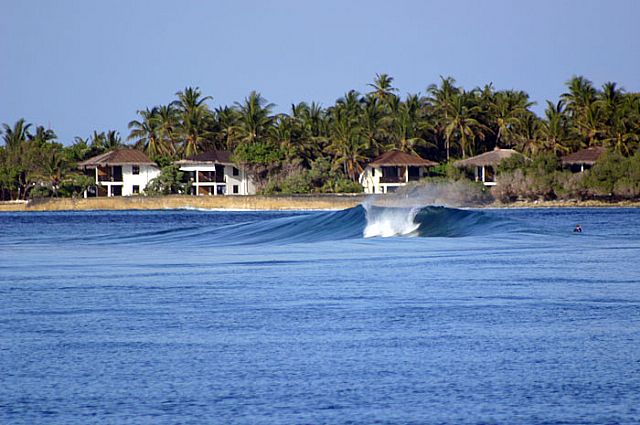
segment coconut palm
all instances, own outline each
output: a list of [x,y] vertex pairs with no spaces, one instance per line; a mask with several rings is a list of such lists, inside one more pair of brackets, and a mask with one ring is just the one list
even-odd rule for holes
[[479,122],[474,116],[480,112],[480,107],[470,102],[475,94],[471,92],[462,92],[459,96],[454,96],[447,109],[447,117],[445,123],[445,136],[448,141],[455,137],[459,145],[462,158],[466,157],[467,152],[472,153],[472,143],[474,143],[476,138],[483,139],[488,129],[485,125]]
[[547,107],[545,111],[545,118],[540,125],[539,133],[546,148],[556,154],[560,152],[566,154],[569,150],[567,143],[569,137],[568,118],[564,108],[564,101],[560,100],[555,104],[547,100]]
[[495,124],[496,132],[496,146],[504,145],[511,146],[515,139],[514,130],[518,128],[522,120],[532,103],[528,101],[528,95],[523,92],[518,92],[510,90],[497,92],[490,101],[489,106],[489,120]]
[[20,148],[22,144],[32,137],[28,129],[33,125],[25,122],[25,119],[21,118],[11,127],[5,123],[2,125],[3,129],[3,139],[7,152],[17,152]]
[[397,96],[394,94],[399,91],[391,85],[394,79],[394,78],[385,73],[380,74],[376,74],[373,84],[367,84],[374,90],[368,94],[369,97],[373,97],[377,99],[384,105],[391,97]]
[[462,90],[455,86],[455,80],[451,77],[445,78],[441,76],[440,86],[433,84],[428,86],[427,91],[429,94],[428,100],[434,109],[435,117],[435,127],[437,133],[444,135],[446,156],[446,160],[449,161],[450,157],[451,140],[450,139],[452,132],[447,132],[446,129],[450,122],[449,115],[450,111],[453,107],[454,99],[460,96]]
[[47,180],[47,181],[50,186],[54,196],[57,197],[59,185],[61,181],[64,177],[68,169],[68,167],[62,155],[54,149],[46,158],[42,166],[42,177]]
[[142,120],[133,120],[128,123],[128,127],[131,131],[127,139],[135,141],[135,147],[144,150],[151,158],[165,154],[169,154],[170,150],[164,140],[159,135],[160,122],[158,116],[158,107],[150,109],[141,110],[137,112]]
[[268,102],[257,91],[253,91],[245,98],[243,103],[236,103],[235,105],[238,112],[238,120],[234,130],[234,137],[237,142],[252,144],[264,140],[267,135],[268,129],[271,125],[273,121],[271,114],[274,105]]
[[157,130],[157,137],[162,140],[162,144],[166,147],[171,155],[175,155],[178,150],[178,140],[177,129],[180,125],[178,112],[174,104],[165,105],[161,105],[156,108]]
[[125,146],[120,136],[118,131],[114,130],[109,130],[104,137],[104,146],[106,150],[112,150],[119,149]]
[[212,96],[202,96],[200,89],[197,87],[187,87],[183,90],[176,93],[178,99],[171,104],[176,107],[179,113],[179,123],[177,129],[177,133],[183,140],[181,148],[183,155],[188,157],[196,154],[210,135],[208,128],[212,122],[213,118],[208,106],[205,102],[208,100],[212,100]]
[[346,110],[342,108],[337,108],[332,111],[330,130],[331,143],[327,147],[327,151],[333,155],[334,159],[334,168],[341,167],[345,175],[349,177],[351,180],[356,181],[363,170],[361,163],[367,159],[364,154],[366,150],[367,146],[362,130],[357,121],[350,117]]
[[389,147],[395,149],[406,152],[417,154],[416,147],[421,146],[425,146],[429,143],[421,136],[426,128],[427,124],[422,115],[422,108],[423,100],[417,95],[408,95],[406,100],[398,105],[397,109],[391,117],[392,123],[389,132],[389,138],[391,143]]

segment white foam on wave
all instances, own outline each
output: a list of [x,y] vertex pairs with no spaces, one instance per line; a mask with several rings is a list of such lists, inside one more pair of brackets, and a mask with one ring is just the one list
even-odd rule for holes
[[379,237],[408,236],[414,236],[419,226],[414,220],[420,208],[373,208],[367,205],[363,205],[366,211],[366,217],[367,223],[363,233],[364,238]]

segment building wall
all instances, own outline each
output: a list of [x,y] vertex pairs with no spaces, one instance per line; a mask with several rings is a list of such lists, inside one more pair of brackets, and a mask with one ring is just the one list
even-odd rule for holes
[[[383,170],[380,168],[375,168],[367,166],[359,178],[360,183],[363,187],[365,193],[370,194],[377,194],[388,193],[397,188],[406,185],[406,182],[386,183],[381,183],[381,179],[383,176]],[[419,177],[421,178],[426,175],[426,167],[419,167]],[[405,172],[409,172],[407,169]]]
[[146,165],[140,165],[140,172],[138,175],[134,175],[132,170],[133,166],[132,164],[122,165],[123,175],[123,183],[122,196],[128,196],[133,195],[133,185],[139,185],[139,193],[143,192],[150,180],[159,176],[160,172],[160,169],[154,166]]
[[121,187],[121,196],[129,196],[134,195],[133,188],[134,185],[139,186],[139,194],[142,194],[149,182],[160,174],[160,170],[158,167],[150,165],[140,165],[140,172],[136,175],[133,174],[133,164],[121,165],[122,169],[122,181],[120,182],[103,181],[99,183],[99,196],[107,196],[111,192],[113,197],[114,188]]
[[382,175],[382,170],[378,169],[367,166],[363,172],[360,177],[360,183],[363,187],[365,193],[370,194],[378,193],[382,193],[380,190],[380,184],[379,182]]
[[[224,191],[225,195],[254,195],[256,191],[254,183],[248,176],[245,170],[238,168],[238,175],[234,177],[233,172],[234,165],[224,164],[224,183],[206,182],[192,182],[196,187],[196,194],[208,194],[209,190],[202,190],[199,188],[208,187],[215,187],[212,193],[219,193],[215,190],[220,186],[224,187]],[[202,164],[184,165],[180,167],[181,171],[193,172],[204,171],[215,171],[215,164]],[[234,193],[234,186],[237,186],[237,193]]]

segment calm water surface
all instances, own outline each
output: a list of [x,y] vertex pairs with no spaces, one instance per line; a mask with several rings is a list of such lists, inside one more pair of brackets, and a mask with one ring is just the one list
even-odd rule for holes
[[[640,423],[640,209],[459,210],[439,208],[395,210],[358,207],[348,211],[295,213],[199,211],[0,213],[0,423],[136,423],[501,423]],[[584,227],[582,235],[571,232],[577,222]]]

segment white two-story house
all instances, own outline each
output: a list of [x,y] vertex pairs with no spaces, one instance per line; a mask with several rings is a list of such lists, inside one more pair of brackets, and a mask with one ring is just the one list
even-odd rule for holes
[[78,164],[78,167],[84,170],[86,174],[95,177],[95,186],[89,190],[95,196],[128,196],[142,193],[149,182],[160,174],[160,168],[142,152],[134,149],[116,149],[91,158]]
[[365,193],[372,194],[377,194],[390,193],[405,185],[411,181],[416,181],[428,175],[428,168],[439,164],[436,162],[424,159],[418,156],[395,150],[384,153],[369,163],[359,177],[359,182],[363,187]]
[[191,195],[252,195],[256,193],[254,182],[243,168],[234,164],[231,158],[232,153],[228,151],[214,150],[198,154],[183,160],[177,161],[176,163],[184,174],[185,181],[191,183]]

